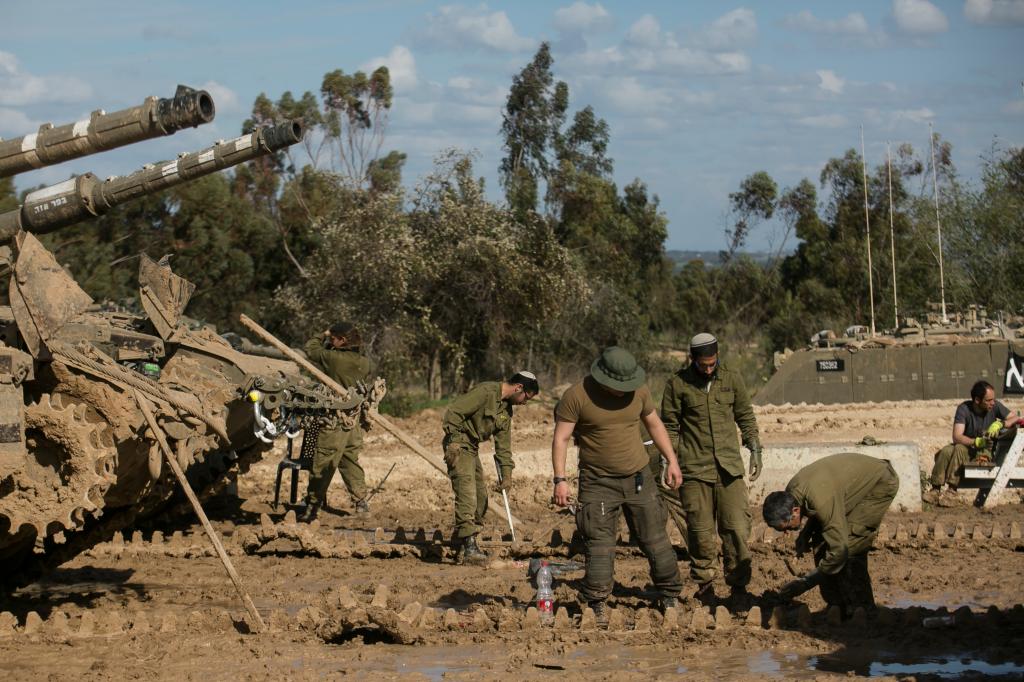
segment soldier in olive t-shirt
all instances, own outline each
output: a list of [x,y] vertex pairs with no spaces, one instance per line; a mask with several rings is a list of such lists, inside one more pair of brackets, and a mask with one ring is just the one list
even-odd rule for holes
[[586,574],[581,584],[580,595],[594,611],[599,624],[606,625],[608,616],[606,602],[614,587],[614,558],[619,518],[622,511],[632,518],[639,546],[650,562],[652,581],[661,594],[661,608],[674,607],[682,586],[674,551],[667,537],[665,512],[655,497],[656,484],[648,467],[649,459],[641,441],[640,424],[642,420],[668,462],[666,478],[671,488],[678,488],[682,477],[665,429],[655,411],[649,389],[644,384],[645,374],[628,351],[611,346],[592,364],[590,376],[566,391],[555,410],[556,425],[552,448],[556,504],[566,506],[569,502],[569,487],[565,477],[565,460],[569,441],[574,435],[579,446],[579,500],[576,516],[577,526],[586,546]]

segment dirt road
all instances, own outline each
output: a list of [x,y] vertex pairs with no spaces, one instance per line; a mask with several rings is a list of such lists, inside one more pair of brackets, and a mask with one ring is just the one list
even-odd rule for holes
[[[338,509],[313,527],[295,525],[283,510],[271,509],[276,458],[267,459],[239,481],[238,497],[221,498],[207,509],[271,631],[251,635],[231,585],[192,519],[173,519],[100,545],[0,603],[0,673],[6,679],[312,679],[359,678],[496,679],[543,678],[647,679],[686,673],[695,679],[813,678],[848,675],[918,676],[970,671],[1020,680],[1024,665],[1024,551],[1022,506],[1013,503],[988,512],[965,508],[890,515],[870,564],[880,613],[869,620],[835,621],[815,592],[786,609],[764,594],[791,577],[785,561],[794,559],[791,542],[755,523],[753,547],[758,608],[746,616],[724,608],[707,612],[689,599],[666,617],[650,608],[646,561],[622,534],[618,552],[612,628],[605,632],[591,629],[575,604],[572,572],[557,581],[556,600],[565,610],[552,625],[539,625],[529,607],[534,592],[526,577],[526,561],[533,556],[567,557],[573,520],[548,506],[550,468],[543,455],[551,434],[550,406],[535,404],[518,415],[515,447],[526,454],[516,469],[512,497],[515,512],[522,521],[519,543],[511,544],[497,516],[492,519],[483,543],[495,560],[487,570],[454,566],[445,543],[450,527],[450,490],[447,481],[382,432],[370,432],[363,459],[370,482],[378,480],[396,460],[400,464],[366,516],[353,516],[340,481],[331,488],[330,502]],[[856,441],[865,436],[918,442],[925,460],[947,437],[955,400],[865,406],[760,408],[758,414],[766,442]],[[430,449],[436,448],[439,414],[426,412],[401,423]],[[926,629],[925,618],[952,615],[953,624]],[[679,555],[685,570],[685,549],[675,535]]]

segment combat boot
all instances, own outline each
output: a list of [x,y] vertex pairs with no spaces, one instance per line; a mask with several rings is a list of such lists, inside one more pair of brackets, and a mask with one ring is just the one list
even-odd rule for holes
[[592,609],[595,616],[595,620],[596,626],[600,629],[608,629],[610,618],[609,608],[604,600],[588,602],[588,606]]
[[717,605],[717,599],[713,582],[710,581],[699,585],[693,597],[696,601],[705,606],[713,608]]
[[354,509],[356,514],[364,514],[369,512],[369,507],[368,503],[365,499],[360,499],[355,502]]
[[737,615],[746,615],[750,610],[754,604],[754,599],[752,594],[744,587],[733,587],[728,600],[730,611]]
[[489,558],[488,554],[479,548],[476,541],[476,536],[472,535],[464,539],[460,548],[458,559],[459,564],[484,565],[488,562]]
[[297,519],[300,523],[310,523],[316,519],[321,504],[313,502],[315,503],[307,503],[304,509]]
[[662,596],[658,601],[658,609],[663,615],[668,608],[678,608],[679,605],[678,598],[674,596]]

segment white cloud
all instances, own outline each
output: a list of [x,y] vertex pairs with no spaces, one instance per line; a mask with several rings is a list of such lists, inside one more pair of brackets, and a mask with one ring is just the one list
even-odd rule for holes
[[611,14],[599,3],[589,5],[581,0],[578,0],[569,6],[560,8],[554,13],[554,25],[556,29],[565,32],[579,33],[604,30],[611,26]]
[[1003,112],[1010,115],[1020,115],[1024,116],[1024,99],[1019,99],[1006,104],[1002,109]]
[[784,22],[787,26],[796,30],[831,35],[846,35],[850,36],[865,35],[870,31],[867,20],[861,13],[857,12],[852,13],[842,18],[833,20],[816,18],[809,10],[804,10],[794,15],[788,16]]
[[893,0],[892,11],[895,22],[898,28],[905,33],[919,35],[945,32],[949,27],[948,20],[942,11],[928,0]]
[[964,7],[964,13],[966,18],[973,23],[994,25],[1003,24],[1024,24],[1024,0],[966,0]]
[[718,18],[700,32],[699,43],[713,49],[728,49],[753,43],[757,39],[758,29],[754,12],[745,8],[738,8]]
[[819,86],[822,90],[836,94],[842,94],[846,81],[831,70],[817,70],[816,73],[819,78]]
[[661,40],[661,28],[659,23],[656,18],[649,14],[645,14],[632,25],[627,34],[627,42],[635,45],[647,47],[655,47],[659,45]]
[[925,123],[935,118],[935,112],[926,107],[912,110],[898,110],[893,112],[894,121],[908,121],[914,123]]
[[458,76],[450,78],[447,83],[448,87],[458,90],[470,90],[473,86],[474,82],[472,78]]
[[474,46],[502,52],[517,52],[532,49],[536,41],[518,35],[513,25],[504,11],[489,12],[486,5],[470,8],[457,5],[441,6],[437,13],[428,16],[425,27],[419,33],[419,39],[432,46],[463,50],[468,46]]
[[599,88],[605,99],[619,111],[630,114],[649,114],[669,105],[672,101],[672,97],[662,89],[647,87],[634,77],[602,79]]
[[74,77],[58,76],[38,76],[23,72],[16,56],[10,52],[0,51],[0,102],[7,106],[20,106],[56,102],[64,103],[84,101],[92,96],[92,90],[88,84]]
[[386,56],[374,58],[362,65],[361,69],[369,72],[381,66],[385,66],[389,69],[390,81],[396,91],[412,89],[417,85],[418,81],[415,58],[410,50],[404,46],[396,45]]
[[237,110],[239,105],[239,99],[237,93],[225,86],[215,81],[206,81],[199,89],[208,91],[212,96],[214,100],[215,106],[218,112],[228,112]]
[[846,117],[840,114],[825,114],[827,115],[809,116],[797,119],[797,123],[804,126],[818,128],[828,128],[832,129],[845,127],[849,125]]
[[38,123],[32,121],[29,117],[19,110],[6,108],[0,108],[0,136],[9,138],[23,135],[35,132],[38,128]]

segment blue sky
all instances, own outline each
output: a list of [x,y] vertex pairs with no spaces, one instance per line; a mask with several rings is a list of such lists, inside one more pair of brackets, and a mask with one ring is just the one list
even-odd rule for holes
[[[6,0],[0,29],[0,138],[33,132],[41,122],[68,123],[99,107],[110,111],[139,103],[147,95],[170,96],[178,82],[211,90],[219,109],[214,124],[18,177],[18,188],[62,180],[72,172],[92,171],[101,176],[129,173],[142,165],[236,135],[257,94],[317,92],[324,72],[340,68],[347,72],[389,65],[396,93],[384,147],[408,153],[405,184],[413,185],[445,147],[477,151],[477,167],[497,200],[501,112],[512,76],[530,60],[542,39],[552,43],[556,77],[569,83],[573,110],[589,104],[610,124],[616,182],[621,186],[639,176],[659,198],[669,221],[668,249],[721,249],[728,195],[748,173],[765,169],[785,188],[808,176],[815,181],[825,160],[860,144],[860,125],[864,126],[869,164],[884,164],[886,141],[927,148],[929,122],[954,145],[954,159],[964,177],[977,177],[979,157],[997,140],[1000,147],[1024,146],[1024,0],[869,0],[843,3],[782,0],[747,2],[587,2],[445,3],[392,0],[369,2],[239,2],[89,3]],[[766,248],[772,231],[764,227],[751,238],[750,248]]]

